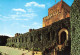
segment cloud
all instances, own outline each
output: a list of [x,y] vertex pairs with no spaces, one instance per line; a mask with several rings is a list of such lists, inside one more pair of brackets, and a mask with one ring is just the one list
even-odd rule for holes
[[[0,34],[0,35],[3,35],[4,36],[14,37],[10,33],[8,34],[8,33],[3,33],[3,34]],[[5,35],[4,35],[5,34]]]
[[22,20],[26,21],[30,19],[21,19],[17,18],[14,20]]
[[35,22],[31,25],[42,25],[40,24],[36,22]]
[[13,20],[22,20],[26,21],[32,19],[38,15],[34,13],[26,13],[26,14],[14,15],[9,15],[11,16]]
[[[5,21],[17,20],[18,22],[18,20],[23,21],[27,21],[32,19],[37,16],[38,16],[35,12],[35,10],[34,12],[32,8],[27,8],[26,10],[21,8],[16,8],[18,9],[14,8],[13,7],[12,11],[16,11],[16,13],[12,12],[15,14],[9,14],[11,15],[4,16],[0,15],[1,16],[0,19],[0,20]],[[45,5],[36,3],[37,2],[29,2],[35,5],[33,6],[45,7]],[[29,4],[28,2],[26,5],[26,7],[28,3]]]
[[42,24],[41,24],[37,22],[33,22],[31,25],[22,25],[23,28],[33,29],[37,29],[42,27]]
[[26,14],[23,14],[20,16],[24,17],[28,17],[30,18],[36,16],[38,15],[35,13],[30,13]]
[[16,12],[17,15],[22,13],[20,12]]
[[38,23],[39,22],[35,22],[32,24],[33,28],[36,28],[37,29],[42,27],[42,24]]
[[45,4],[40,4],[36,2],[28,2],[30,3],[26,3],[25,7],[29,7],[33,5],[33,6],[38,7],[45,8]]
[[26,12],[24,9],[20,8],[16,9],[14,8],[11,10],[15,11]]
[[35,13],[22,13],[20,14],[14,14],[6,16],[2,16],[0,19],[0,20],[5,21],[13,20],[17,20],[18,22],[18,20],[23,21],[27,21],[32,19],[37,16],[39,16]]
[[[27,21],[32,19],[37,16],[38,16],[35,12],[35,10],[34,12],[32,8],[27,8],[26,10],[21,8],[16,8],[18,9],[14,8],[13,7],[12,11],[16,11],[16,13],[12,12],[15,14],[9,14],[11,15],[4,16],[0,15],[1,16],[0,19],[0,20],[5,21],[17,20],[18,22],[18,20],[23,21]],[[41,5],[35,2],[30,2],[35,4],[34,5],[34,6],[38,6],[41,7],[42,5],[41,3]]]
[[34,12],[36,11],[32,11],[34,10],[30,8],[26,10],[28,11],[26,12]]
[[21,15],[13,14],[8,16],[13,18],[10,19],[12,19],[19,18],[20,16]]
[[30,27],[26,25],[22,25],[22,27],[27,28],[25,27]]

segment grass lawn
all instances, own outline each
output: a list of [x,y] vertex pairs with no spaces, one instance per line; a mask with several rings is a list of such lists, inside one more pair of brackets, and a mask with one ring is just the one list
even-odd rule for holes
[[[9,55],[23,55],[21,54],[25,53],[25,55],[28,55],[29,51],[28,53],[28,50],[24,50],[24,52],[22,48],[21,50],[17,48],[13,48],[5,46],[0,46],[0,52],[4,53],[5,55],[5,53]],[[30,55],[31,55],[31,54],[30,53]]]

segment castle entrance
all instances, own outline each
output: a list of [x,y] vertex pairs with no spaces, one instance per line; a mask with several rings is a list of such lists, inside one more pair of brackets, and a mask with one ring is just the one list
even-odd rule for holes
[[61,44],[63,44],[65,42],[66,38],[66,32],[64,30],[61,34]]
[[64,40],[68,40],[68,30],[64,28],[60,30],[58,34],[59,38],[58,36],[59,44],[61,45],[66,41]]
[[[58,33],[58,46],[57,44],[58,51],[61,51],[63,50],[63,47],[64,49],[66,45],[65,45],[67,42],[69,37],[68,36],[68,30],[64,28],[62,28]],[[60,53],[61,53],[62,52],[60,52]]]

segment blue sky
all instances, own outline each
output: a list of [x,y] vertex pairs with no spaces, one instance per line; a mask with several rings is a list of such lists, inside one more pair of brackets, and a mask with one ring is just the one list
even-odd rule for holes
[[[37,29],[42,27],[42,21],[43,17],[47,16],[48,14],[48,8],[49,8],[54,5],[61,0],[56,0],[56,3],[55,0],[0,0],[0,35],[7,35],[12,37],[12,35],[13,37],[15,33],[24,33],[29,31],[29,29]],[[70,7],[73,2],[73,0],[64,0]]]

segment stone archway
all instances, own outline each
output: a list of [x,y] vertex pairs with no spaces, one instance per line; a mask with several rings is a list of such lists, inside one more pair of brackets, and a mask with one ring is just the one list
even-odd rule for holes
[[62,44],[66,41],[64,40],[68,40],[69,36],[68,38],[68,30],[64,28],[60,30],[58,34],[59,38],[58,37],[59,41],[59,44]]

